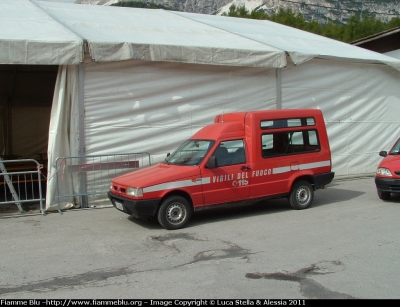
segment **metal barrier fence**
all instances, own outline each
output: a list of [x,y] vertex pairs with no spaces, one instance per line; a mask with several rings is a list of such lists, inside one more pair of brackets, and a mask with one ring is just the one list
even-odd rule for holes
[[43,165],[39,164],[35,159],[5,160],[0,159],[0,205],[11,204],[16,204],[21,214],[25,212],[22,206],[23,203],[31,203],[33,202],[40,203],[40,212],[44,215],[43,203],[44,199],[42,193],[42,181],[46,182],[46,177],[42,175],[42,171]]
[[89,203],[94,204],[108,203],[107,193],[110,188],[110,180],[119,175],[151,165],[150,154],[146,152],[140,152],[138,153],[116,154],[82,156],[60,157],[56,159],[55,165],[56,173],[56,187],[55,200],[59,210],[61,213],[60,203],[63,199],[67,199],[67,202],[80,202],[80,208],[89,208]]

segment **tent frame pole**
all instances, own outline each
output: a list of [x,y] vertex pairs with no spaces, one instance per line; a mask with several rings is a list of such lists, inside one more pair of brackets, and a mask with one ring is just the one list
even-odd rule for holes
[[282,109],[282,91],[281,74],[281,68],[277,68],[276,71],[276,93],[277,97],[276,108],[278,109]]
[[[84,118],[84,65],[82,62],[79,64],[78,79],[78,86],[79,108],[78,106],[79,114],[79,147],[78,156],[83,157],[79,159],[79,164],[81,165],[85,163],[85,141]],[[80,186],[79,186],[81,197],[81,208],[87,208],[88,204],[86,192],[86,182],[87,180],[85,171],[80,174]]]

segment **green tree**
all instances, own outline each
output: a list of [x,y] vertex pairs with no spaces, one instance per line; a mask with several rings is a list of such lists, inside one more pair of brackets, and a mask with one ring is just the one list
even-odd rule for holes
[[355,40],[356,35],[356,31],[359,26],[360,21],[358,17],[354,15],[350,17],[344,29],[343,34],[342,40],[348,42]]
[[392,18],[388,23],[388,25],[389,29],[393,28],[398,27],[400,26],[400,17],[394,17],[396,18]]
[[254,19],[263,20],[267,19],[268,15],[263,11],[261,11],[253,10],[250,14],[249,18]]
[[338,40],[343,40],[343,35],[344,27],[340,25],[336,24],[335,24],[332,22],[328,22],[326,25],[322,26],[319,25],[320,29],[321,29],[321,33],[316,33],[326,37]]
[[303,15],[300,13],[296,15],[291,9],[286,9],[280,8],[278,12],[279,13],[273,14],[267,19],[282,24],[300,29],[302,29],[305,27],[305,23]]
[[[365,13],[362,20],[356,15],[351,16],[346,24],[342,25],[331,21],[322,25],[316,21],[306,22],[302,13],[295,13],[290,9],[286,9],[280,8],[278,12],[268,15],[264,10],[254,10],[250,12],[245,6],[237,6],[233,4],[229,8],[228,13],[223,13],[222,16],[263,20],[268,20],[299,29],[341,41],[346,42],[350,42],[362,38],[390,29],[400,26],[400,17],[392,18],[387,24],[377,19],[373,15]],[[173,10],[162,5],[138,1],[122,1],[111,5],[118,6],[146,8]]]
[[110,5],[112,6],[127,7],[142,8],[155,9],[159,9],[172,10],[174,9],[165,6],[153,3],[150,3],[138,1],[121,1]]
[[312,22],[305,23],[303,30],[320,35],[324,35],[323,32],[324,32],[323,29],[320,24],[316,21],[310,21]]
[[253,10],[250,14],[244,6],[240,7],[233,5],[229,8],[229,12],[221,15],[235,17],[257,19],[265,19],[299,29],[327,37],[345,42],[350,42],[365,37],[393,28],[400,26],[400,18],[398,17],[392,19],[387,23],[378,20],[372,15],[366,15],[362,20],[356,15],[351,16],[346,24],[342,25],[331,21],[325,24],[320,24],[316,21],[306,22],[302,14],[300,13],[296,14],[290,9],[286,9],[280,8],[278,12],[273,14],[269,15],[262,11]]
[[246,8],[245,6],[237,6],[233,4],[229,7],[229,12],[227,13],[223,13],[222,16],[238,17],[243,18],[250,18],[250,13]]

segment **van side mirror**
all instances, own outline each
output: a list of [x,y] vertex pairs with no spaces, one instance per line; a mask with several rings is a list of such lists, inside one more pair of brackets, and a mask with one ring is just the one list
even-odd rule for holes
[[379,154],[379,156],[386,157],[387,155],[387,151],[380,151]]
[[206,168],[213,169],[217,167],[217,158],[214,156],[210,156],[207,161],[207,162],[205,166]]
[[169,151],[166,156],[167,157],[171,156],[170,155]]

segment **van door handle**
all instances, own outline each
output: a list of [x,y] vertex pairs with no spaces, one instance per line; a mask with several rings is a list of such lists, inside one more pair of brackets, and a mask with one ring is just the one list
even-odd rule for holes
[[251,169],[250,166],[243,166],[242,165],[241,170],[250,170]]

